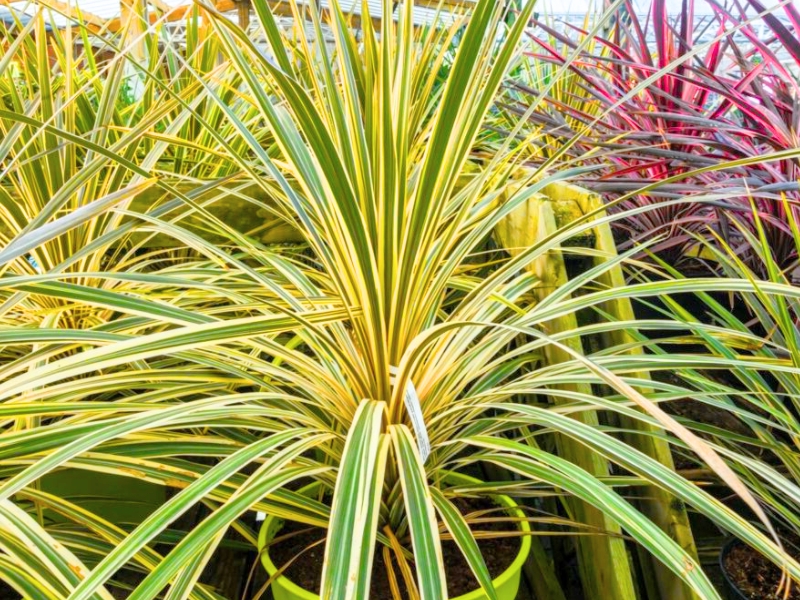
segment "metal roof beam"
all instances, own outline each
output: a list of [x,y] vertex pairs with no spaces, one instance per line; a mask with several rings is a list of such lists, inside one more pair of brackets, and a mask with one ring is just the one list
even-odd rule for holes
[[[167,22],[172,22],[181,20],[194,8],[194,4],[171,7],[165,5],[159,0],[151,0],[151,4],[163,11],[163,16],[150,15],[150,22],[154,23],[160,18]],[[435,9],[441,7],[445,9],[460,9],[471,8],[476,5],[476,0],[436,0],[415,0],[416,7]],[[294,13],[289,0],[268,0],[269,5],[275,15],[293,17]],[[240,10],[239,3],[235,0],[221,0],[215,3],[215,9],[222,13],[232,12]],[[112,19],[108,24],[109,31],[117,31],[120,27],[120,19]],[[356,14],[349,15],[352,25],[356,27],[360,26],[360,16]],[[303,12],[310,8],[308,4],[303,2],[298,2],[298,8]],[[376,27],[380,22],[380,17],[371,16]],[[328,10],[322,9],[323,17],[327,16]]]
[[[83,11],[78,12],[76,8],[58,0],[37,0],[32,4],[39,4],[63,16],[77,20],[79,13],[83,22],[98,29],[103,27],[106,23],[106,20],[91,13]],[[0,5],[9,7],[15,10],[20,10],[16,7],[12,6],[14,4],[19,4],[21,0],[0,0]]]

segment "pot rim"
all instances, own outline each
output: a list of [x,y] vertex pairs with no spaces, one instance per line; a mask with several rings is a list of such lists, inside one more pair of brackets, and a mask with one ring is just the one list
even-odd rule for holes
[[[501,588],[516,572],[520,571],[528,556],[532,543],[529,535],[523,535],[517,555],[508,568],[491,580],[495,589]],[[271,578],[279,569],[272,561],[269,555],[267,543],[267,533],[273,521],[281,519],[269,514],[261,525],[258,538],[258,549],[262,564]],[[320,596],[301,587],[284,575],[280,575],[271,585],[280,585],[290,593],[305,600],[320,600]],[[491,497],[503,506],[512,509],[511,513],[515,516],[524,517],[524,513],[516,502],[507,495],[498,494]],[[480,483],[479,479],[457,473],[451,473],[444,479],[451,482],[466,483]],[[479,588],[450,600],[477,600],[484,597],[483,588]],[[530,525],[527,521],[523,520],[518,523],[520,531],[530,532]],[[302,488],[300,492],[319,485],[318,481]]]

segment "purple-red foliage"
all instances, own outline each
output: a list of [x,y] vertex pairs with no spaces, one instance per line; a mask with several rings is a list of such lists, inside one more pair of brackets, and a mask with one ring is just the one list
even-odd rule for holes
[[[647,16],[637,16],[630,2],[604,33],[593,33],[568,24],[565,33],[541,22],[530,34],[536,49],[530,57],[557,67],[565,64],[581,40],[593,34],[593,51],[582,50],[568,67],[575,82],[568,97],[547,97],[531,118],[549,134],[549,146],[541,149],[546,157],[562,144],[581,134],[564,159],[599,167],[580,182],[614,200],[652,183],[665,182],[645,194],[637,194],[616,205],[621,209],[651,204],[654,210],[621,220],[617,226],[622,248],[658,237],[664,238],[649,249],[685,271],[702,265],[692,255],[696,235],[708,236],[711,227],[736,248],[747,262],[753,255],[731,220],[752,228],[751,198],[753,197],[777,263],[788,269],[799,259],[787,220],[800,217],[800,149],[800,117],[800,14],[791,2],[770,13],[759,0],[723,6],[712,2],[713,16],[696,16],[693,0],[684,0],[682,15],[669,17],[665,0],[652,0]],[[509,108],[520,112],[537,91],[519,82],[512,81]],[[669,203],[670,198],[719,194],[719,200],[711,202]],[[750,159],[782,152],[789,156],[738,164]],[[788,214],[780,198],[783,193],[790,200]]]

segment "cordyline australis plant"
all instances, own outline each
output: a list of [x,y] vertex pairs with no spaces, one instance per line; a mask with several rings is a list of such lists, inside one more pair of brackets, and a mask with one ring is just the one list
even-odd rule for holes
[[[375,547],[381,549],[392,573],[424,600],[447,597],[440,541],[453,538],[488,597],[496,596],[473,532],[453,503],[459,496],[494,495],[505,490],[574,499],[605,515],[701,598],[719,597],[694,558],[616,491],[647,484],[664,489],[742,538],[800,580],[800,566],[754,526],[695,485],[607,431],[572,416],[599,409],[666,426],[765,518],[752,497],[709,447],[658,409],[659,395],[641,392],[648,384],[630,375],[627,348],[605,348],[607,366],[570,349],[583,334],[636,327],[634,322],[603,322],[547,336],[547,322],[621,298],[664,294],[658,283],[606,289],[571,298],[571,291],[588,287],[617,261],[593,268],[537,304],[532,300],[539,281],[526,267],[593,225],[580,222],[485,268],[484,251],[493,227],[552,180],[545,172],[519,177],[527,143],[494,138],[491,159],[471,159],[502,80],[516,58],[532,6],[528,3],[510,28],[498,3],[484,0],[451,28],[415,30],[408,2],[395,23],[388,0],[378,30],[365,13],[358,39],[335,1],[325,31],[318,12],[293,5],[295,28],[283,30],[266,3],[255,3],[258,26],[271,47],[271,56],[211,7],[202,7],[223,59],[205,72],[187,55],[166,53],[138,71],[154,85],[134,124],[100,128],[119,135],[119,141],[93,141],[94,128],[50,127],[76,95],[70,95],[47,116],[2,112],[8,131],[37,141],[55,135],[50,160],[63,161],[67,147],[80,157],[101,153],[129,188],[152,178],[169,200],[147,211],[124,197],[109,202],[79,171],[72,186],[82,200],[65,215],[58,211],[16,233],[0,253],[4,323],[0,330],[0,521],[0,568],[6,581],[28,598],[110,599],[114,575],[127,566],[143,575],[128,595],[131,600],[220,598],[213,589],[197,582],[231,528],[255,542],[244,516],[253,510],[327,528],[322,598],[367,598]],[[63,467],[143,479],[180,491],[129,531],[38,485],[41,479]],[[56,263],[37,274],[24,271],[25,256],[86,226],[88,218],[120,220],[100,237],[108,249],[132,249],[124,263],[98,260],[68,274]],[[268,201],[248,200],[291,225],[304,242],[303,249],[269,246],[215,221],[207,197],[240,197],[243,186],[255,186]],[[587,471],[551,451],[554,433],[579,445],[595,460],[620,466],[623,476]],[[516,473],[514,484],[452,485],[446,476],[484,463]],[[417,391],[433,453],[423,462],[402,398],[409,380]],[[198,503],[210,512],[163,556],[153,546],[175,521]],[[166,235],[181,245],[165,260],[135,251],[134,233]],[[5,154],[0,186],[13,190],[25,156]],[[162,160],[168,152],[189,151],[210,170],[187,176],[185,162]],[[616,402],[595,395],[591,386],[568,393],[558,387],[577,380],[617,390]],[[572,359],[555,366],[541,366],[539,356],[549,345],[563,349]],[[117,144],[137,146],[150,137],[163,154],[114,152]],[[35,314],[26,314],[33,283],[36,295],[61,301]],[[188,225],[194,211],[206,217],[219,243]],[[296,492],[298,482],[316,481],[326,493],[311,499]],[[627,562],[608,586],[633,591]],[[98,310],[96,319],[60,321],[59,314]],[[172,60],[181,76],[165,83],[157,73]],[[44,510],[65,517],[67,524],[49,522]],[[462,26],[466,28],[453,53],[446,52]],[[80,275],[89,285],[65,285]],[[566,394],[569,405],[548,402]],[[219,162],[234,169],[215,174]]]
[[[800,48],[797,41],[798,14],[792,3],[768,9],[754,0],[747,9],[737,2],[730,9],[710,2],[711,15],[694,15],[694,2],[684,2],[680,14],[668,15],[666,2],[653,0],[645,14],[628,1],[603,16],[605,23],[591,30],[567,24],[564,33],[551,24],[541,23],[529,35],[537,49],[530,54],[536,76],[551,66],[565,66],[572,53],[576,54],[569,67],[571,84],[566,88],[554,87],[530,118],[545,136],[537,151],[548,157],[576,133],[581,136],[563,160],[570,164],[596,165],[598,169],[580,181],[611,199],[649,185],[647,192],[630,196],[619,208],[653,204],[653,209],[637,217],[618,221],[623,248],[662,237],[650,250],[685,271],[705,267],[696,260],[697,235],[707,236],[711,227],[754,267],[760,267],[757,255],[732,222],[737,221],[754,231],[749,199],[754,196],[768,239],[784,267],[797,259],[788,222],[797,216],[799,166],[795,156],[760,164],[737,165],[737,160],[795,149],[800,146],[797,71],[800,66]],[[669,203],[665,199],[710,192],[725,194],[725,203]],[[537,78],[508,82],[516,97],[537,93],[545,83]],[[531,101],[524,101],[509,108],[521,114]],[[787,205],[779,201],[783,192],[792,201]]]

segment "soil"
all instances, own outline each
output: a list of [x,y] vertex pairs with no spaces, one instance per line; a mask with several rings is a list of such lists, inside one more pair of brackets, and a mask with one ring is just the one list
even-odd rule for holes
[[[269,551],[272,561],[279,567],[296,558],[286,569],[283,574],[303,589],[318,591],[321,585],[322,565],[324,555],[326,530],[319,528],[312,528],[293,522],[286,522],[279,534],[279,541],[270,546]],[[469,592],[480,587],[455,542],[445,540],[442,544],[448,595],[452,598]],[[520,550],[520,539],[517,535],[508,537],[480,538],[476,539],[492,578],[497,577],[511,565]],[[370,600],[393,600],[382,550],[377,543],[373,563],[370,594]],[[456,498],[453,502],[464,516],[477,511],[494,510],[481,518],[499,518],[504,516],[490,500]],[[518,531],[515,523],[504,521],[471,524],[473,532],[496,531]],[[408,596],[397,564],[393,561],[392,567],[399,585],[402,598]]]
[[[746,545],[739,543],[735,543],[724,558],[723,565],[726,572],[731,581],[736,585],[746,598],[753,600],[800,600],[800,587],[793,584],[787,595],[785,589],[779,588],[781,581],[781,570],[760,554]],[[793,552],[796,558],[800,558],[800,551],[795,547]]]

